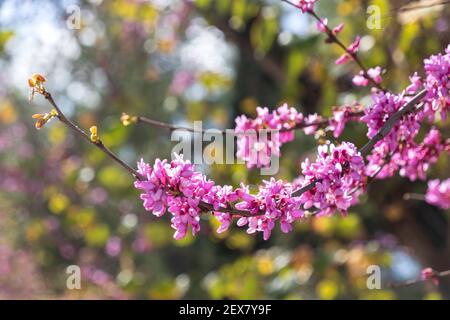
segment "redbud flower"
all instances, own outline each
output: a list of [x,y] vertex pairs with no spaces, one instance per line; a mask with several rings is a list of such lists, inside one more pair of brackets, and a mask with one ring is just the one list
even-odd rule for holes
[[369,77],[376,83],[378,84],[381,83],[382,80],[381,75],[382,71],[381,67],[377,66],[378,67],[370,68],[369,68],[367,72]]
[[353,78],[353,83],[358,86],[366,86],[369,84],[369,80],[367,77],[368,76],[371,79],[376,83],[378,84],[382,82],[381,74],[382,70],[381,67],[377,66],[378,67],[368,69],[367,72],[367,76],[364,73],[363,71],[359,71],[361,72]]
[[442,118],[446,119],[446,114],[450,109],[450,44],[446,49],[444,54],[433,55],[429,58],[424,60],[424,66],[426,73],[426,77],[424,85],[427,90],[427,97],[429,101],[425,106],[425,112],[428,116],[430,120],[433,120],[436,112],[440,113]]
[[430,280],[436,285],[439,285],[439,279],[436,275],[436,272],[431,268],[426,268],[421,271],[421,277],[423,281]]
[[304,133],[308,135],[311,135],[316,133],[319,127],[319,125],[311,125],[314,124],[319,123],[324,120],[323,119],[322,116],[321,116],[316,113],[306,116],[304,120],[304,124],[306,125],[308,125],[303,128]]
[[312,11],[314,8],[314,4],[319,0],[298,0],[296,4],[296,6],[300,8],[301,9],[303,13],[310,11]]
[[358,104],[354,106],[345,106],[338,108],[337,107],[333,108],[333,115],[329,121],[329,125],[326,129],[332,131],[335,138],[339,137],[342,133],[348,121],[352,120],[355,121],[359,121],[359,117],[354,114],[362,110],[362,106]]
[[342,31],[344,27],[344,23],[340,23],[339,25],[334,28],[333,29],[332,31],[334,35],[336,35]]
[[351,56],[346,53],[343,54],[334,62],[338,65],[343,64],[347,62],[351,59]]
[[350,44],[347,48],[347,52],[349,52],[351,54],[356,54],[358,52],[360,44],[361,39],[360,36],[357,36],[353,43]]
[[317,29],[321,32],[325,33],[327,29],[326,27],[328,22],[328,19],[326,18],[321,18],[316,24]]
[[431,204],[439,207],[443,209],[450,209],[450,178],[442,181],[436,179],[428,182],[428,189],[425,198],[426,201]]
[[302,172],[304,179],[302,186],[315,182],[315,187],[301,195],[300,199],[305,210],[314,207],[322,211],[320,214],[332,214],[336,209],[345,214],[350,206],[355,204],[357,200],[358,194],[355,190],[363,186],[364,180],[364,162],[362,157],[353,144],[345,142],[338,146],[332,145],[323,145],[318,147],[318,153],[316,161],[312,163],[307,159],[301,164]]
[[241,210],[247,210],[251,213],[256,214],[261,211],[265,214],[253,217],[243,217],[238,220],[238,226],[242,226],[247,225],[247,233],[251,234],[258,231],[263,233],[264,240],[268,240],[277,221],[279,221],[282,232],[286,233],[292,230],[292,223],[303,216],[303,212],[300,208],[300,198],[291,196],[294,190],[294,185],[272,178],[268,181],[264,181],[264,185],[260,186],[257,195],[249,195],[248,188],[244,188],[245,197],[235,207]]
[[303,115],[293,108],[289,108],[286,103],[270,113],[268,108],[257,107],[257,117],[254,119],[247,118],[244,114],[235,119],[236,124],[235,131],[238,135],[237,142],[237,156],[245,161],[248,168],[255,167],[264,167],[269,165],[271,155],[280,156],[280,147],[285,143],[294,140],[294,133],[292,130],[303,121]]
[[367,86],[369,84],[369,80],[365,77],[363,72],[361,71],[359,74],[354,76],[352,80],[353,84],[357,86]]

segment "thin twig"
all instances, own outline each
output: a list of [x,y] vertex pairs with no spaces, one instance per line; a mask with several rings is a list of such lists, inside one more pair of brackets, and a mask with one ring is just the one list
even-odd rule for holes
[[[142,116],[137,116],[137,123],[142,123],[161,128],[169,131],[182,130],[194,133],[199,133],[203,134],[212,129],[207,129],[197,130],[196,128],[176,125],[152,119],[148,117]],[[283,128],[276,131],[281,132],[286,132],[290,131],[299,130],[309,127],[314,126],[322,127],[330,123],[331,118],[327,118],[322,120],[314,122],[308,123],[300,123],[291,128]],[[243,132],[235,132],[234,129],[213,129],[224,136],[229,134],[234,135],[244,135],[249,133]],[[356,117],[361,116],[365,113],[362,111],[355,111],[350,114],[350,117]]]
[[413,200],[424,201],[426,200],[425,195],[421,194],[413,193],[406,193],[403,195],[403,199],[406,200]]
[[139,180],[143,179],[139,173],[124,162],[103,144],[100,140],[96,142],[92,141],[89,135],[65,116],[61,109],[58,106],[49,92],[45,91],[42,94],[58,112],[57,118],[75,132],[84,138],[103,152],[111,158],[123,168],[133,175],[133,176]]
[[[385,137],[396,123],[404,114],[413,110],[418,102],[420,102],[425,96],[427,92],[426,89],[424,89],[418,93],[407,103],[389,118],[383,126],[374,137],[367,142],[360,150],[361,155],[365,156],[372,150],[376,143]],[[416,110],[420,109],[420,106]]]
[[397,288],[402,287],[409,286],[427,281],[429,280],[441,278],[445,277],[450,276],[450,270],[446,270],[448,271],[436,272],[436,271],[428,278],[427,279],[421,278],[409,280],[405,282],[395,283],[388,283],[387,286],[389,288]]

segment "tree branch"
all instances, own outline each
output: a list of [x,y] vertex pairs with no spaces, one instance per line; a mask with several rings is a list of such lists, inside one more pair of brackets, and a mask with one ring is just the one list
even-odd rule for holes
[[[95,142],[90,138],[88,134],[67,118],[52,98],[51,94],[44,89],[40,92],[58,112],[57,118],[75,132],[83,137],[112,159],[131,174],[138,180],[143,180],[144,178],[139,173],[124,162],[111,151],[99,140]],[[376,135],[360,149],[360,153],[363,155],[367,154],[377,142],[387,135],[397,121],[406,113],[410,111],[417,111],[418,108],[414,110],[414,107],[425,95],[427,91],[423,90],[417,94],[406,104],[402,108],[392,115]],[[246,210],[240,210],[235,208],[230,205],[228,207],[215,210],[211,204],[204,202],[200,202],[199,206],[206,211],[230,213],[228,214],[249,217],[260,216],[265,214],[265,212],[261,210],[256,214],[252,214]],[[299,196],[315,187],[315,186],[318,181],[314,181],[294,192],[291,196]],[[166,128],[166,123],[159,123],[162,127]]]

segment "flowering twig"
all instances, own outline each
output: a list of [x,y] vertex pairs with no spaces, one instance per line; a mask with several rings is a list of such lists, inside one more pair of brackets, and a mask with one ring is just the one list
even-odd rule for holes
[[[388,134],[392,128],[401,118],[405,114],[413,110],[416,106],[425,96],[427,91],[424,89],[417,93],[414,97],[395,113],[389,118],[383,126],[374,137],[367,142],[360,150],[361,155],[366,155],[370,152],[377,142],[384,138]],[[421,105],[414,111],[418,111],[422,105]]]
[[450,270],[448,270],[440,272],[434,270],[430,268],[427,268],[422,270],[420,278],[409,280],[405,282],[393,283],[388,283],[387,286],[389,288],[396,288],[414,285],[420,283],[430,280],[432,280],[435,285],[439,285],[439,279],[445,277],[450,276]]
[[[98,137],[97,127],[91,127],[91,135],[88,134],[67,118],[58,106],[49,92],[45,90],[41,82],[38,87],[32,86],[32,90],[41,94],[47,99],[56,111],[57,115],[55,115],[60,121],[66,125],[76,133],[80,135],[99,149],[139,180],[145,179],[136,170],[132,168],[115,155],[112,151],[107,148]],[[425,95],[426,91],[422,90],[398,111],[392,115],[385,124],[373,138],[365,145],[360,149],[360,153],[365,156],[373,147],[377,142],[387,135],[396,122],[406,113],[413,110],[415,106]],[[199,207],[206,211],[229,213],[231,215],[235,215],[243,217],[250,217],[262,215],[266,214],[261,210],[256,213],[251,213],[246,210],[241,210],[234,208],[230,203],[227,207],[215,209],[211,204],[204,202],[200,202]],[[297,197],[314,188],[318,181],[314,181],[292,193],[292,197]],[[130,118],[130,122],[136,122],[135,118]]]
[[[407,103],[389,118],[383,126],[374,137],[367,142],[359,151],[362,156],[366,155],[372,150],[376,143],[385,137],[389,133],[392,128],[401,117],[408,112],[413,111],[416,105],[420,100],[424,98],[426,94],[426,90],[424,89],[418,93]],[[315,187],[317,181],[314,181],[309,184],[305,186],[293,193],[293,196],[299,196]],[[416,108],[415,111],[419,110],[419,108]]]
[[[368,70],[364,65],[357,55],[357,53],[349,50],[336,35],[326,24],[324,24],[322,19],[316,14],[314,10],[310,9],[305,11],[319,22],[323,28],[328,37],[327,42],[336,44],[344,50],[348,56],[349,56],[357,63],[360,68],[362,72],[364,77],[368,80],[379,90],[384,91],[384,88],[369,75]],[[280,0],[298,9],[299,7],[294,3],[288,0]]]

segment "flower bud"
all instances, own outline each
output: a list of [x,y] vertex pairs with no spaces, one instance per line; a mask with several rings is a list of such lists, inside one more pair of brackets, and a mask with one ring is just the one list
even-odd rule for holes
[[97,143],[100,141],[99,139],[97,126],[93,126],[89,128],[90,132],[91,133],[90,138],[92,142]]
[[122,113],[121,117],[120,118],[121,121],[124,126],[128,126],[132,124],[137,123],[138,119],[138,117],[136,116],[130,116],[130,115],[126,113]]

